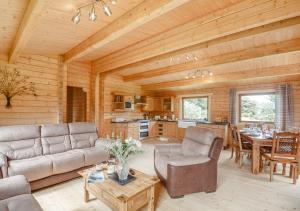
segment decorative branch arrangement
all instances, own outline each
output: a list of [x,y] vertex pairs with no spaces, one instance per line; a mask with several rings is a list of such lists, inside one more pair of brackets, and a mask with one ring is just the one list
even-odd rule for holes
[[28,82],[28,76],[21,76],[19,71],[15,68],[8,68],[5,66],[1,66],[0,69],[0,94],[3,94],[6,98],[7,102],[6,107],[8,109],[12,107],[11,103],[11,99],[15,96],[20,95],[25,95],[25,94],[37,96],[35,92],[35,89],[34,85],[36,85],[32,82]]

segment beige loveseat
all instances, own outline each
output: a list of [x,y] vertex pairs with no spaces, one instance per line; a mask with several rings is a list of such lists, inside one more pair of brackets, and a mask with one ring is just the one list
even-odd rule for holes
[[26,179],[23,175],[17,175],[19,176],[14,176],[2,179],[0,179],[0,210],[3,211],[42,211],[42,209],[38,203],[35,199],[31,194],[31,191],[30,186]]
[[61,182],[80,176],[77,173],[78,170],[101,162],[107,160],[109,156],[104,150],[103,142],[99,141],[95,124],[91,123],[70,123],[68,124],[48,124],[40,126],[38,125],[21,125],[0,127],[0,161],[1,173],[0,177],[8,177],[16,175],[24,175],[30,183],[32,190],[34,190]]

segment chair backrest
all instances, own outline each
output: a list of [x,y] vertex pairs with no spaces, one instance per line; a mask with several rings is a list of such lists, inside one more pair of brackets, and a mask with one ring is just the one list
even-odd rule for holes
[[238,144],[238,139],[236,131],[237,131],[237,127],[233,125],[231,125],[230,128],[230,132],[232,144]]
[[87,148],[95,146],[95,143],[98,138],[97,129],[95,124],[94,123],[82,122],[78,122],[76,123],[69,123],[68,125],[69,127],[70,137],[72,149],[85,148]]
[[237,127],[234,127],[234,132],[238,145],[240,150],[244,150],[242,140],[241,135]]
[[285,132],[280,132],[278,133],[274,132],[273,140],[272,145],[272,149],[271,156],[272,158],[281,157],[288,157],[292,158],[297,159],[297,153],[299,142],[299,137],[300,139],[299,133]]
[[196,156],[198,155],[209,156],[210,150],[213,142],[217,136],[214,132],[208,129],[197,127],[188,127],[186,130],[182,145],[182,150],[183,154],[189,156],[189,155]]
[[40,134],[40,126],[36,125],[17,125],[13,126],[6,126],[0,127],[0,152],[7,156],[9,160],[16,160],[29,158],[38,156],[42,154],[42,148]]
[[68,124],[46,124],[41,126],[41,138],[43,150],[43,154],[54,154],[64,152],[72,149],[71,147],[71,143],[69,135],[69,131]]

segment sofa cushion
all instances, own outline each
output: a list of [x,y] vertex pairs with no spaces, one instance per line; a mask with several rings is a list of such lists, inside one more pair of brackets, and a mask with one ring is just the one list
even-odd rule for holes
[[100,163],[104,161],[107,161],[109,157],[108,153],[102,148],[98,147],[91,147],[93,148],[79,149],[77,150],[81,152],[84,154],[84,165],[87,166],[96,164]]
[[70,150],[71,150],[71,143],[69,137],[69,132],[68,125],[66,124],[45,124],[47,125],[42,125],[41,130],[41,140],[43,149],[43,153],[44,155],[49,154],[54,154],[64,152]]
[[29,158],[38,156],[42,154],[42,149],[40,135],[40,126],[32,125],[19,125],[15,126],[8,126],[0,127],[0,152],[6,155],[9,160],[16,160]]
[[4,200],[0,201],[0,210],[3,211],[42,211],[42,209],[34,197],[30,194],[25,194],[21,195],[18,195]]
[[8,174],[9,176],[20,175],[24,175],[27,179],[29,182],[34,181],[52,175],[52,161],[48,159],[44,156],[41,156],[37,157],[19,160],[12,160],[8,162]]
[[208,156],[209,154],[210,149],[211,145],[216,137],[217,137],[215,133],[212,131],[207,129],[196,127],[188,127],[185,134],[182,145],[182,151],[184,155],[189,156],[195,156],[199,155]]
[[98,138],[97,130],[95,124],[93,123],[79,122],[81,123],[68,123],[69,127],[71,143],[72,149],[87,148],[95,146],[95,142]]
[[2,200],[18,195],[26,194],[30,194],[31,193],[31,189],[29,184],[26,179],[24,175],[16,175],[18,176],[14,176],[3,178],[0,181],[0,200]]
[[82,152],[76,151],[72,150],[74,151],[68,151],[61,153],[50,155],[45,155],[47,158],[53,162],[53,174],[58,174],[67,172],[71,171],[84,167],[84,156]]

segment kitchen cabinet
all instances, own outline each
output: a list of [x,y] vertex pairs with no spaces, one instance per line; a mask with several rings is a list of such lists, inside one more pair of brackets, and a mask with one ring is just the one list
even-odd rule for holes
[[149,124],[149,137],[152,138],[157,137],[158,135],[158,122],[156,121],[150,121]]
[[164,122],[164,136],[169,137],[171,137],[176,138],[177,136],[177,122]]
[[130,123],[112,123],[112,133],[114,134],[114,138],[120,138],[125,139],[129,137],[131,137],[135,139],[139,139],[139,127],[138,123],[134,123],[128,122]]
[[143,111],[149,111],[147,112],[151,111],[154,111],[154,98],[152,97],[146,97],[146,104],[143,108]]
[[165,97],[163,98],[162,99],[162,110],[165,112],[173,112],[174,110],[174,97]]
[[181,128],[177,127],[177,138],[181,140],[184,138],[185,134],[186,128]]
[[163,111],[162,106],[162,99],[160,98],[153,98],[153,111]]

